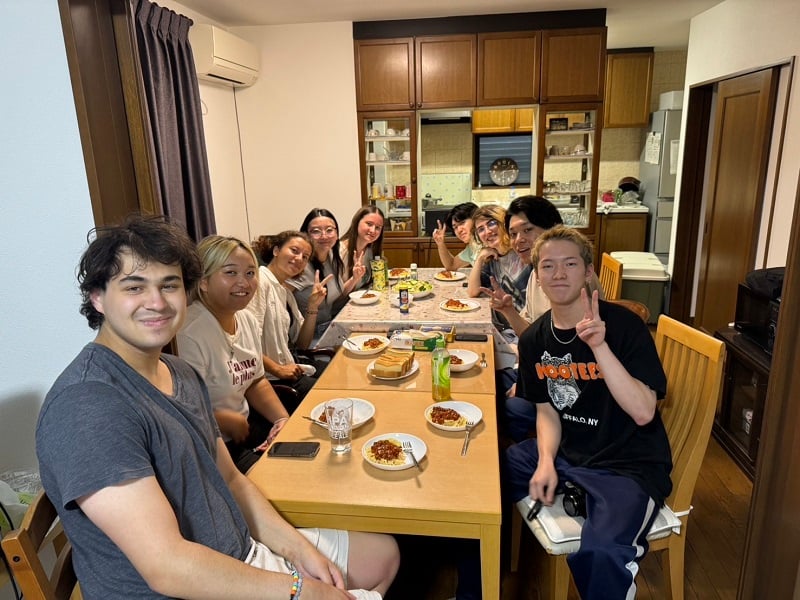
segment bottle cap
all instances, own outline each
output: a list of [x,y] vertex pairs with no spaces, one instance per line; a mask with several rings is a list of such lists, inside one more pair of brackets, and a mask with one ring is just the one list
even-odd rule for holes
[[412,270],[417,269],[417,264],[415,263],[411,263],[410,265],[410,269]]
[[446,346],[445,339],[442,337],[438,337],[436,341],[436,348],[445,348]]

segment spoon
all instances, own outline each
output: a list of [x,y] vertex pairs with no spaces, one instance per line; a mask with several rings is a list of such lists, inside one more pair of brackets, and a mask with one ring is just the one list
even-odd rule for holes
[[485,368],[489,365],[488,364],[485,358],[485,354],[483,351],[481,354],[481,359],[479,364],[481,368]]

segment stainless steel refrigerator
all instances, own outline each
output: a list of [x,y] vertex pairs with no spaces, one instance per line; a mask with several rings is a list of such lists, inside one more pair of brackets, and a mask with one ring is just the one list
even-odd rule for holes
[[649,207],[648,251],[654,253],[666,266],[669,256],[669,247],[672,225],[676,177],[678,169],[678,147],[680,136],[682,110],[660,110],[651,114],[650,124],[640,162],[640,196],[643,204]]

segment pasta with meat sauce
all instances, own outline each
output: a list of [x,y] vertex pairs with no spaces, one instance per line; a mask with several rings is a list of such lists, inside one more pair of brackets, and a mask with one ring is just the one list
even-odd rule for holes
[[430,418],[433,423],[449,427],[463,427],[466,423],[466,418],[457,411],[452,409],[435,406],[431,409]]
[[368,458],[373,462],[378,464],[398,466],[403,465],[406,461],[405,453],[403,451],[401,442],[394,439],[385,439],[374,442],[367,450]]

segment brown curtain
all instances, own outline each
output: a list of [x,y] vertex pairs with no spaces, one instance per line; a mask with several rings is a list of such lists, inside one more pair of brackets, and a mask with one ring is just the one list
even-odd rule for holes
[[152,134],[153,148],[163,213],[176,222],[184,224],[188,233],[197,241],[216,232],[198,85],[188,35],[192,20],[146,0],[138,0],[136,11],[136,29],[138,50]]

